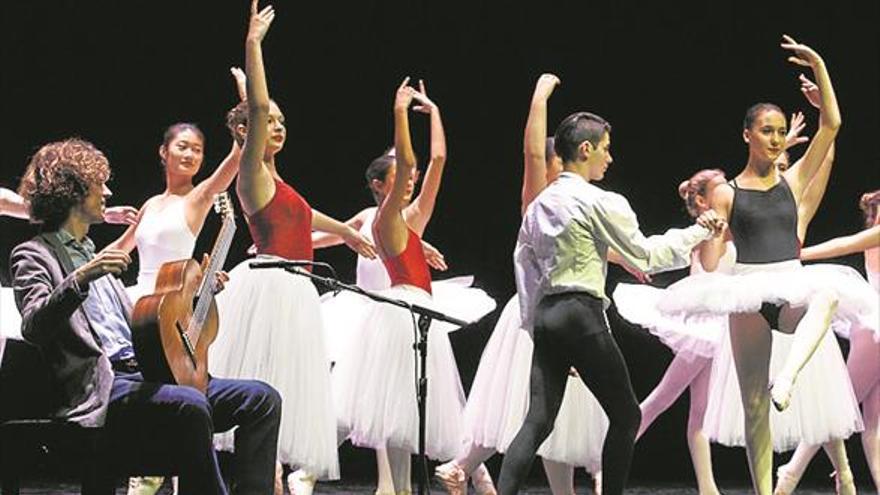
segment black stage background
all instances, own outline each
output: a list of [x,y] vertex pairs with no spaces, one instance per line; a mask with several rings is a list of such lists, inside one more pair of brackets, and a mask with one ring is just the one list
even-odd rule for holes
[[[775,101],[787,111],[805,110],[812,135],[818,117],[800,95],[796,66],[786,62],[787,55],[778,45],[783,32],[817,49],[829,66],[844,118],[831,185],[807,239],[807,244],[860,229],[857,195],[880,186],[878,170],[878,20],[878,2],[770,3],[577,2],[559,3],[376,1],[352,2],[277,2],[278,16],[264,46],[271,93],[287,115],[289,138],[278,160],[280,173],[320,210],[344,219],[372,202],[361,177],[367,164],[392,142],[391,104],[396,86],[405,75],[426,79],[429,94],[440,106],[448,135],[448,164],[438,206],[425,238],[445,251],[451,274],[470,274],[503,305],[514,291],[511,254],[518,226],[522,163],[521,138],[534,82],[543,71],[554,71],[563,81],[550,102],[549,129],[574,110],[591,110],[613,123],[613,163],[602,186],[628,196],[646,232],[654,233],[689,222],[676,192],[677,184],[699,168],[720,167],[733,177],[747,159],[740,135],[743,110],[756,101]],[[73,135],[90,139],[109,155],[114,171],[112,204],[139,204],[162,189],[162,173],[156,152],[165,126],[178,121],[196,121],[209,137],[203,176],[226,155],[230,141],[223,124],[225,111],[237,102],[228,67],[242,64],[248,1],[67,2],[3,2],[0,90],[5,125],[0,133],[0,185],[14,189],[29,156],[44,142]],[[636,480],[681,481],[693,479],[685,439],[686,401],[682,401],[658,420],[638,446],[632,475]],[[620,320],[611,310],[612,326],[628,361],[639,398],[658,382],[671,353],[653,338]],[[717,478],[747,480],[744,454],[741,450],[715,449]],[[35,231],[22,222],[4,217],[0,222],[0,255],[5,266],[9,250]],[[316,256],[335,265],[347,280],[353,280],[354,256],[344,248],[333,248]],[[412,117],[417,153],[426,157],[428,139],[426,118]],[[98,226],[91,233],[100,247],[122,231],[117,226]],[[197,250],[208,250],[220,224],[213,217],[206,225]],[[251,240],[242,227],[228,267],[241,259]],[[868,477],[857,442],[849,442],[858,480]],[[629,278],[612,267],[609,284]],[[814,467],[809,474],[817,480],[831,470]],[[861,270],[859,256],[841,260]],[[682,275],[656,277],[661,286]],[[369,473],[369,456],[355,456]],[[134,280],[134,265],[125,278]]]

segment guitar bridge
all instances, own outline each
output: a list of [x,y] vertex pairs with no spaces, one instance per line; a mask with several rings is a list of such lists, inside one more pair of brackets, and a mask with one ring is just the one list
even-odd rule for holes
[[187,354],[190,359],[195,369],[197,366],[194,348],[185,330],[181,325],[178,320],[175,324],[178,331]]

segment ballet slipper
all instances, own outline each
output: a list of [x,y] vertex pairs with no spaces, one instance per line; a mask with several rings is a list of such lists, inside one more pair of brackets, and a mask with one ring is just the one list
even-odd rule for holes
[[781,465],[777,470],[777,481],[776,488],[773,493],[775,495],[790,495],[794,492],[799,482],[799,478],[795,476],[788,470],[787,465]]
[[597,471],[593,476],[593,491],[594,495],[602,495],[602,471]]
[[463,470],[453,461],[440,465],[435,468],[435,477],[439,479],[442,484],[449,495],[467,495],[467,477]]
[[312,495],[317,480],[315,476],[301,469],[290,474],[287,479],[289,489],[291,494],[298,495]]
[[856,495],[856,490],[853,475],[851,469],[846,469],[845,471],[835,472],[831,475],[835,481],[835,493],[838,495]]
[[471,475],[471,481],[477,494],[478,495],[498,495],[490,475],[485,465],[481,464]]

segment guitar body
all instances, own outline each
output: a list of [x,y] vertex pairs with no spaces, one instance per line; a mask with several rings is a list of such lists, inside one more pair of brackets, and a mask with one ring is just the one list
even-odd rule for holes
[[[208,349],[217,336],[219,319],[216,304],[212,299],[204,323],[200,329],[188,330],[188,323],[193,315],[194,299],[203,275],[200,265],[192,259],[166,262],[161,266],[157,277],[155,293],[139,299],[134,308],[132,318],[132,333],[135,350],[142,373],[146,380],[193,387],[206,393],[208,381],[207,359]],[[189,349],[185,342],[186,338],[192,344]]]

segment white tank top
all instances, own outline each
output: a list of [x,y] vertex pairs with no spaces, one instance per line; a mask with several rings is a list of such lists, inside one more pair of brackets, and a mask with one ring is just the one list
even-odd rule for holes
[[129,295],[134,303],[141,296],[153,293],[159,268],[166,262],[191,258],[195,246],[196,238],[188,226],[184,209],[185,201],[183,196],[168,200],[163,209],[148,208],[144,213],[136,229],[135,234],[139,260],[139,270],[137,284],[129,289]]

